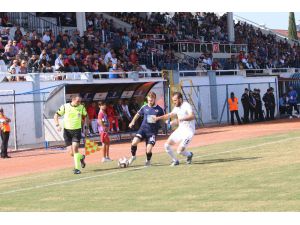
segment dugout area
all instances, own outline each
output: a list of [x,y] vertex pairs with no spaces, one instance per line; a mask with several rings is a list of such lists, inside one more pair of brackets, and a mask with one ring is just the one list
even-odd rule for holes
[[[137,82],[125,83],[127,82],[119,83],[84,83],[66,84],[56,87],[49,95],[44,105],[43,122],[44,131],[45,137],[45,143],[51,142],[51,145],[54,145],[63,143],[63,137],[62,132],[58,132],[55,126],[53,117],[58,108],[63,104],[71,101],[72,95],[79,94],[82,96],[82,102],[85,104],[95,101],[97,102],[100,101],[112,102],[113,104],[117,103],[119,99],[128,99],[130,100],[134,98],[136,99],[138,104],[142,105],[147,95],[150,90],[154,91],[157,95],[157,102],[162,108],[166,108],[165,105],[165,93],[164,86],[163,80],[159,81]],[[62,117],[60,123],[63,124]],[[118,137],[117,140],[122,138]]]

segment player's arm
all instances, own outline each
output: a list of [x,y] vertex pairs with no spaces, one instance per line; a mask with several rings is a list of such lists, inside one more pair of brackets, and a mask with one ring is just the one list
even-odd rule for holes
[[138,119],[140,117],[139,113],[136,113],[129,125],[129,128],[132,128],[133,127],[135,123]]
[[87,110],[84,104],[82,104],[80,105],[81,109],[81,120],[82,128],[84,128],[83,130],[86,138],[86,136],[87,136],[89,128],[88,129],[89,119],[88,115]]
[[155,121],[163,120],[167,120],[175,117],[176,114],[175,114],[171,112],[172,113],[164,114],[165,115],[155,117]]
[[56,127],[59,132],[61,131],[61,127],[59,123],[59,116],[60,118],[63,114],[64,116],[65,111],[65,107],[63,104],[59,109],[54,115],[54,122]]

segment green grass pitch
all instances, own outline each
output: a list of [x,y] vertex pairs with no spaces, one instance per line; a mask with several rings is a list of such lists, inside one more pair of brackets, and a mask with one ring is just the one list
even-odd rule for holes
[[125,169],[118,169],[116,161],[109,163],[88,165],[81,175],[72,175],[72,168],[0,180],[0,212],[21,211],[67,211],[118,212],[123,211],[127,212],[148,211],[156,212],[165,211],[169,212],[186,211],[200,212],[239,211],[300,211],[300,158],[299,154],[300,132],[291,132],[284,134],[280,134],[238,141],[234,141],[191,149],[194,153],[193,165],[184,165],[184,158],[181,158],[181,164],[177,167],[170,167],[170,157],[165,153],[153,154],[153,167],[143,168],[144,157],[138,157],[133,166]]

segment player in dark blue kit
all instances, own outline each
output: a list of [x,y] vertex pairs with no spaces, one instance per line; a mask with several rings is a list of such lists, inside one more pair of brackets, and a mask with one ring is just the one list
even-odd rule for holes
[[144,117],[141,125],[134,138],[133,139],[131,146],[131,152],[132,156],[129,160],[129,164],[133,164],[132,163],[136,158],[137,145],[143,140],[145,139],[146,143],[146,161],[145,166],[151,166],[152,149],[155,144],[156,140],[156,136],[158,132],[159,126],[159,122],[156,122],[155,119],[156,117],[164,115],[164,113],[163,109],[159,106],[155,104],[156,96],[157,95],[153,92],[149,92],[147,96],[147,100],[148,104],[141,107],[141,108],[137,113],[132,120],[129,125],[130,128],[132,128],[139,117],[142,116]]

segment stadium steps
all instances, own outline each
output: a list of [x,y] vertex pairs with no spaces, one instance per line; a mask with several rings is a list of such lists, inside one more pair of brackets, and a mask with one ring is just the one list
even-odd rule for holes
[[24,12],[8,12],[9,21],[15,25],[18,26],[23,27],[24,29],[32,31],[35,30],[39,33],[44,34],[42,33],[46,30],[52,30],[55,36],[59,34],[58,33],[64,29],[60,26],[59,26],[54,23],[36,16],[34,13]]

